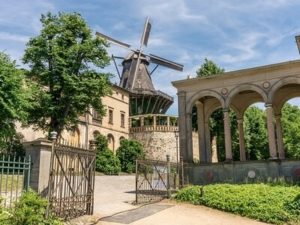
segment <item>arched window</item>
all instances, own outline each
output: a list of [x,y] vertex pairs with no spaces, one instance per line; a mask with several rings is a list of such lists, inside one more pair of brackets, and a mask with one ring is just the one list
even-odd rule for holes
[[93,132],[93,139],[97,139],[95,138],[100,135],[100,132],[96,130]]
[[115,143],[114,136],[112,134],[108,134],[107,136],[108,142],[108,148],[112,150],[114,153],[115,149]]
[[70,138],[69,140],[72,145],[78,145],[79,147],[80,143],[80,132],[78,128],[76,128],[76,129],[70,132]]
[[125,139],[125,137],[121,136],[119,139],[119,144],[121,144],[121,141]]

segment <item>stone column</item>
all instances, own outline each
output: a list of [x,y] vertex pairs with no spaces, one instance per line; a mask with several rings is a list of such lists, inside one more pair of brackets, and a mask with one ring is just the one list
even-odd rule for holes
[[277,159],[276,148],[275,136],[275,132],[273,120],[273,109],[272,104],[266,104],[265,107],[266,107],[267,123],[268,136],[269,146],[270,159]]
[[184,162],[187,161],[187,148],[186,129],[186,118],[185,120],[186,112],[186,93],[185,91],[181,91],[177,93],[178,97],[178,112],[179,118],[178,116],[179,135],[179,139],[180,153],[180,157],[182,157]]
[[232,151],[231,134],[230,122],[229,113],[229,109],[223,109],[224,119],[224,128],[225,142],[226,160],[227,161],[232,161]]
[[206,149],[205,131],[204,114],[204,107],[203,103],[199,102],[196,103],[197,111],[197,119],[198,131],[199,149],[200,162],[207,162]]
[[45,197],[48,191],[48,186],[50,170],[50,162],[52,146],[52,142],[45,139],[37,139],[37,140],[30,142],[26,142],[22,144],[24,145],[26,152],[26,156],[30,155],[32,163],[32,169],[30,179],[30,187]]
[[187,142],[187,161],[192,163],[193,161],[193,145],[192,128],[192,115],[191,113],[187,113],[186,115],[186,119],[187,139],[186,138]]
[[204,123],[205,137],[204,135],[205,141],[205,148],[206,158],[206,162],[212,162],[212,154],[211,139],[209,123],[209,118],[205,119]]
[[144,125],[144,116],[141,116],[140,119],[140,123],[142,128]]
[[275,116],[276,126],[277,143],[278,151],[279,160],[280,159],[285,159],[284,145],[283,142],[282,128],[281,123],[281,115],[277,115]]
[[156,128],[156,124],[157,126],[156,120],[156,116],[153,116],[153,123],[154,131]]
[[167,116],[167,126],[169,130],[170,124],[170,118],[171,117]]
[[238,124],[239,137],[239,141],[240,157],[240,161],[245,161],[246,159],[245,147],[244,132],[243,120],[242,118],[238,118],[237,120]]

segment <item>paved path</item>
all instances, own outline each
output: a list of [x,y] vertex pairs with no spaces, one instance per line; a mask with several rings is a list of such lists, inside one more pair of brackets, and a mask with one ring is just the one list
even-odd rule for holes
[[119,212],[136,208],[137,206],[130,204],[135,201],[135,193],[134,195],[135,187],[135,178],[134,174],[129,176],[96,176],[95,181],[95,198],[94,215],[102,217],[112,215]]
[[[160,224],[167,225],[266,225],[266,224],[246,218],[227,213],[209,208],[202,206],[196,206],[189,204],[180,204],[173,202],[162,202],[157,205],[170,205],[170,206],[153,214],[138,220],[132,222],[128,218],[124,217],[123,222],[119,222],[99,221],[96,225],[120,225],[124,224],[137,225],[156,225]],[[130,222],[132,223],[126,223]]]
[[180,203],[173,201],[163,201],[159,203],[143,206],[135,206],[131,204],[135,199],[135,195],[133,192],[135,188],[135,176],[97,176],[95,186],[95,206],[94,211],[96,215],[91,218],[83,218],[69,224],[84,225],[90,224],[95,225],[120,225],[124,224],[137,225],[158,225],[162,224],[167,225],[245,225],[261,225],[265,224],[246,218],[227,213],[202,206],[195,206],[190,204]]

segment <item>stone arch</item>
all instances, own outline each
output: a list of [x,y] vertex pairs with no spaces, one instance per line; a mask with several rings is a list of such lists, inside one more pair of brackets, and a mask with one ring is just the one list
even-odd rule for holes
[[125,139],[124,135],[123,137],[122,135],[119,139],[119,144],[121,144],[121,141]]
[[300,78],[298,77],[288,77],[281,79],[272,85],[272,86],[269,93],[267,103],[273,103],[273,99],[276,92],[282,87],[289,84],[300,84]]
[[225,100],[225,107],[228,109],[234,96],[238,93],[244,91],[253,91],[257,93],[262,97],[264,102],[266,103],[267,101],[267,95],[265,91],[260,87],[258,85],[252,84],[242,84],[244,85],[240,85],[231,90]]
[[212,90],[206,90],[204,91],[200,91],[196,93],[187,100],[187,104],[186,107],[187,113],[191,113],[192,111],[192,109],[196,101],[199,100],[199,99],[207,96],[214,97],[219,100],[220,103],[223,108],[224,108],[225,104],[223,97],[217,92]]
[[114,137],[110,132],[107,136],[108,142],[108,148],[112,150],[114,153],[115,149],[115,141]]
[[96,129],[93,133],[93,139],[95,140],[97,136],[101,135],[99,134],[101,133],[97,130]]
[[69,140],[71,144],[74,144],[79,146],[80,144],[80,130],[77,128],[76,128],[70,132],[70,140]]

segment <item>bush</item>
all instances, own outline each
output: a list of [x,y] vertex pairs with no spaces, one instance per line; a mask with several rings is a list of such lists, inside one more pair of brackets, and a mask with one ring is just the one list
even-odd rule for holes
[[109,175],[113,174],[117,174],[121,171],[120,162],[119,160],[108,147],[108,141],[106,137],[100,134],[95,138],[96,144],[97,153],[96,160],[96,171],[102,172]]
[[223,184],[217,184],[213,185],[204,186],[201,194],[201,186],[190,186],[179,191],[175,198],[181,201],[187,201],[196,204],[200,204],[241,215],[260,220],[265,222],[279,224],[296,221],[300,221],[299,208],[299,198],[300,187],[296,186],[288,186],[261,184],[245,184],[241,185]]
[[57,218],[51,215],[46,220],[45,215],[46,209],[48,204],[46,199],[41,198],[37,193],[31,190],[27,190],[29,191],[23,193],[19,200],[12,209],[1,209],[0,218],[0,224],[5,225],[62,225],[63,223]]
[[105,174],[111,175],[114,174],[118,174],[121,170],[120,163],[119,159],[115,156],[111,150],[107,149],[101,151],[97,154],[96,163],[96,170]]
[[118,149],[116,154],[119,159],[121,163],[121,167],[122,171],[126,172],[131,173],[135,171],[135,166],[137,158],[138,159],[142,159],[144,158],[144,154],[143,147],[141,143],[135,140],[130,140],[125,139],[121,140],[120,146]]

